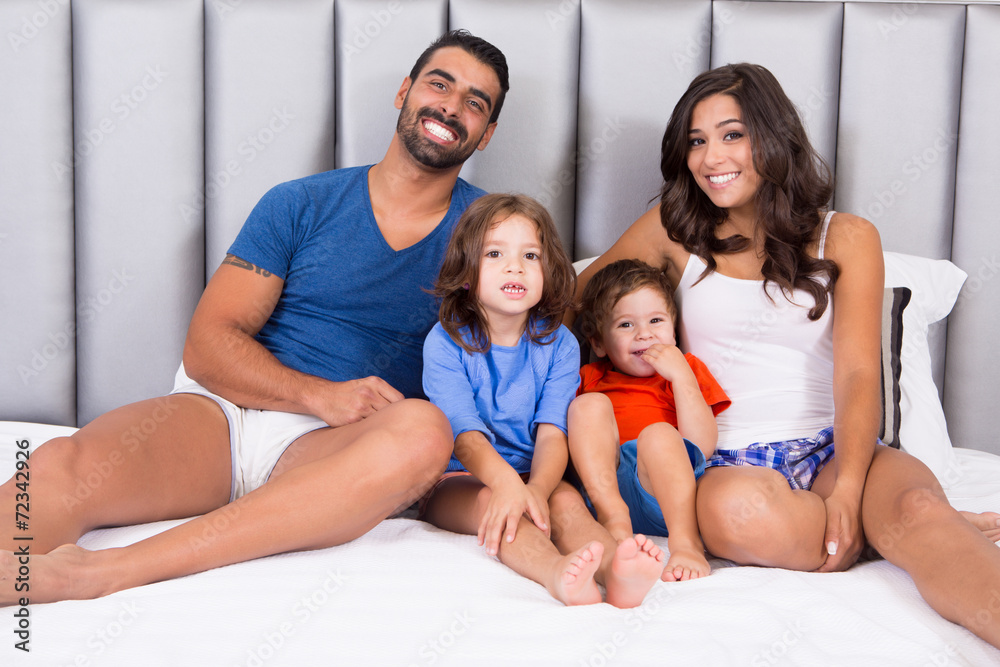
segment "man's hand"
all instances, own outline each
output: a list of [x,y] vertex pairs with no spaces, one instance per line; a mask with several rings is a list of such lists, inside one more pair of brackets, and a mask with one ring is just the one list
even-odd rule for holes
[[333,427],[341,426],[360,421],[388,405],[404,398],[400,392],[380,378],[372,376],[360,379],[341,382],[331,382],[323,381],[318,390],[312,392],[311,396],[304,401],[311,413]]

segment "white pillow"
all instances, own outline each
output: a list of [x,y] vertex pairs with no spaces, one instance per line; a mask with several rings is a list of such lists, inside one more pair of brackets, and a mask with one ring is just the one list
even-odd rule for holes
[[899,436],[901,449],[913,455],[925,463],[943,483],[949,477],[947,472],[955,466],[954,454],[937,388],[933,380],[927,328],[949,314],[968,275],[948,260],[937,260],[885,251],[885,287],[909,287],[913,295],[903,314],[902,371],[900,377],[900,400],[901,418]]

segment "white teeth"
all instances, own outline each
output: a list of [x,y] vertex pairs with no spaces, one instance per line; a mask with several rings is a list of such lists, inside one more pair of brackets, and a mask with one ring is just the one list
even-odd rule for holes
[[446,141],[452,141],[457,138],[454,133],[435,123],[424,123],[424,127],[433,135]]
[[507,285],[502,288],[502,291],[509,292],[514,292],[519,293],[525,291],[524,287],[511,285]]
[[709,180],[714,184],[723,184],[728,182],[732,180],[738,176],[740,172],[735,172],[727,174],[718,176],[708,176]]

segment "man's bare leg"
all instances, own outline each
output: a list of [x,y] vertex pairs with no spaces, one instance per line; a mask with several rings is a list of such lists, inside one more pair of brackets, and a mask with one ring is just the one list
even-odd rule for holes
[[658,580],[662,572],[665,558],[662,550],[646,537],[641,535],[630,536],[619,542],[591,515],[579,493],[566,482],[561,482],[550,498],[550,523],[552,527],[552,540],[561,553],[570,553],[589,543],[599,542],[604,545],[602,560],[595,574],[595,580],[606,587],[606,602],[620,608],[630,608],[640,605],[648,592]]
[[[69,544],[45,556],[32,557],[32,603],[96,597],[127,588],[195,573],[216,567],[282,552],[320,548],[343,543],[364,534],[389,514],[419,497],[443,470],[452,447],[450,426],[441,412],[425,401],[406,400],[391,404],[362,421],[342,427],[322,429],[305,435],[298,442],[296,460],[258,489],[240,499],[131,546],[89,552]],[[10,576],[13,555],[6,553],[0,563],[0,578]],[[0,604],[12,603],[7,587],[0,583]],[[197,465],[196,456],[187,463]]]
[[[220,408],[208,398],[185,393],[139,402],[106,413],[69,437],[53,439],[37,448],[29,458],[32,554],[43,554],[63,544],[74,543],[86,532],[100,526],[126,525],[173,518],[183,518],[210,511],[229,501],[231,489],[231,461],[228,423]],[[0,486],[0,507],[13,518],[17,492],[15,478]],[[0,535],[0,548],[9,550],[25,544],[13,541],[10,531]]]

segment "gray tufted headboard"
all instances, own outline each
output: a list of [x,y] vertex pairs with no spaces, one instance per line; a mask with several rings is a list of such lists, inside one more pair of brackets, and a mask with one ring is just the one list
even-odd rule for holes
[[971,275],[952,317],[934,329],[935,367],[955,445],[1000,452],[999,367],[1000,284],[996,251],[1000,233],[993,221],[1000,139],[994,120],[1000,116],[1000,8],[997,3],[749,2],[682,0],[0,0],[0,277],[0,419],[82,425],[113,406],[169,391],[191,313],[205,283],[256,200],[275,183],[324,170],[380,160],[397,117],[391,99],[419,52],[447,27],[464,27],[497,44],[509,57],[512,87],[492,144],[468,163],[462,176],[488,190],[525,191],[548,204],[575,259],[600,253],[647,207],[657,191],[659,142],[672,105],[696,73],[724,62],[755,61],[771,68],[800,107],[814,142],[837,172],[836,208],[866,216],[880,228],[885,249],[951,260]]

